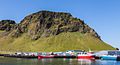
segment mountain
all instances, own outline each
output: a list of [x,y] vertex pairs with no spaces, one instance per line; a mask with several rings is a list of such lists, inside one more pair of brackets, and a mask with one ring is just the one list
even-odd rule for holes
[[4,51],[59,51],[72,50],[79,49],[88,51],[89,50],[97,50],[95,51],[102,50],[111,50],[116,49],[102,41],[100,37],[96,32],[95,30],[90,27],[86,24],[85,24],[83,20],[74,17],[69,13],[60,12],[44,11],[40,11],[35,13],[34,13],[27,16],[23,19],[20,23],[16,24],[15,21],[11,20],[4,20],[0,21],[0,50]]
[[13,28],[14,28],[15,24],[16,25],[15,21],[11,20],[3,20],[1,21],[0,22],[0,30],[4,30],[9,31]]

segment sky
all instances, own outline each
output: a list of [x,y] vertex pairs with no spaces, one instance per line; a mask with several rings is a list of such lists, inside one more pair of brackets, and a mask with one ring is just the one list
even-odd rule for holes
[[91,27],[100,35],[102,40],[107,43],[111,45],[120,49],[120,18],[120,0],[0,0],[0,20],[9,19],[14,20],[18,23],[26,16],[32,13],[34,13],[42,10],[46,10],[58,12],[67,12],[71,13],[74,17],[80,18],[82,20]]

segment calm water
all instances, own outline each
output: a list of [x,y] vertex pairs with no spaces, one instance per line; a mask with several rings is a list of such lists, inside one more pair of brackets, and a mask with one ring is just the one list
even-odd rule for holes
[[0,57],[0,65],[120,65],[120,61],[112,61],[98,60],[81,60],[79,59],[80,60],[76,59],[40,59],[42,60],[34,59],[26,59],[12,58],[8,58]]

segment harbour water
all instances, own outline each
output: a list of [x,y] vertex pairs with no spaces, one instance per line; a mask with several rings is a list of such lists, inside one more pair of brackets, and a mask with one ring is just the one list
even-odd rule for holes
[[0,65],[120,65],[120,61],[108,60],[92,60],[78,59],[55,59],[57,58],[53,59],[55,58],[51,59],[38,59],[40,60],[36,59],[27,59],[15,58],[1,57],[0,58]]

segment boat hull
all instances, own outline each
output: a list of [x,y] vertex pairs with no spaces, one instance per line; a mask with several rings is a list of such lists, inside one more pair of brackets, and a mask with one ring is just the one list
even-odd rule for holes
[[96,58],[92,55],[80,55],[76,57],[79,59],[94,59]]
[[4,57],[8,57],[17,58],[37,58],[39,56],[34,56],[22,55],[12,55],[6,54],[8,55],[4,55]]
[[107,56],[101,56],[101,59],[104,60],[117,60],[117,56],[109,56],[105,55]]
[[51,55],[49,56],[38,56],[38,59],[47,58],[54,58],[53,54],[51,57]]
[[76,56],[54,56],[54,58],[76,58]]

